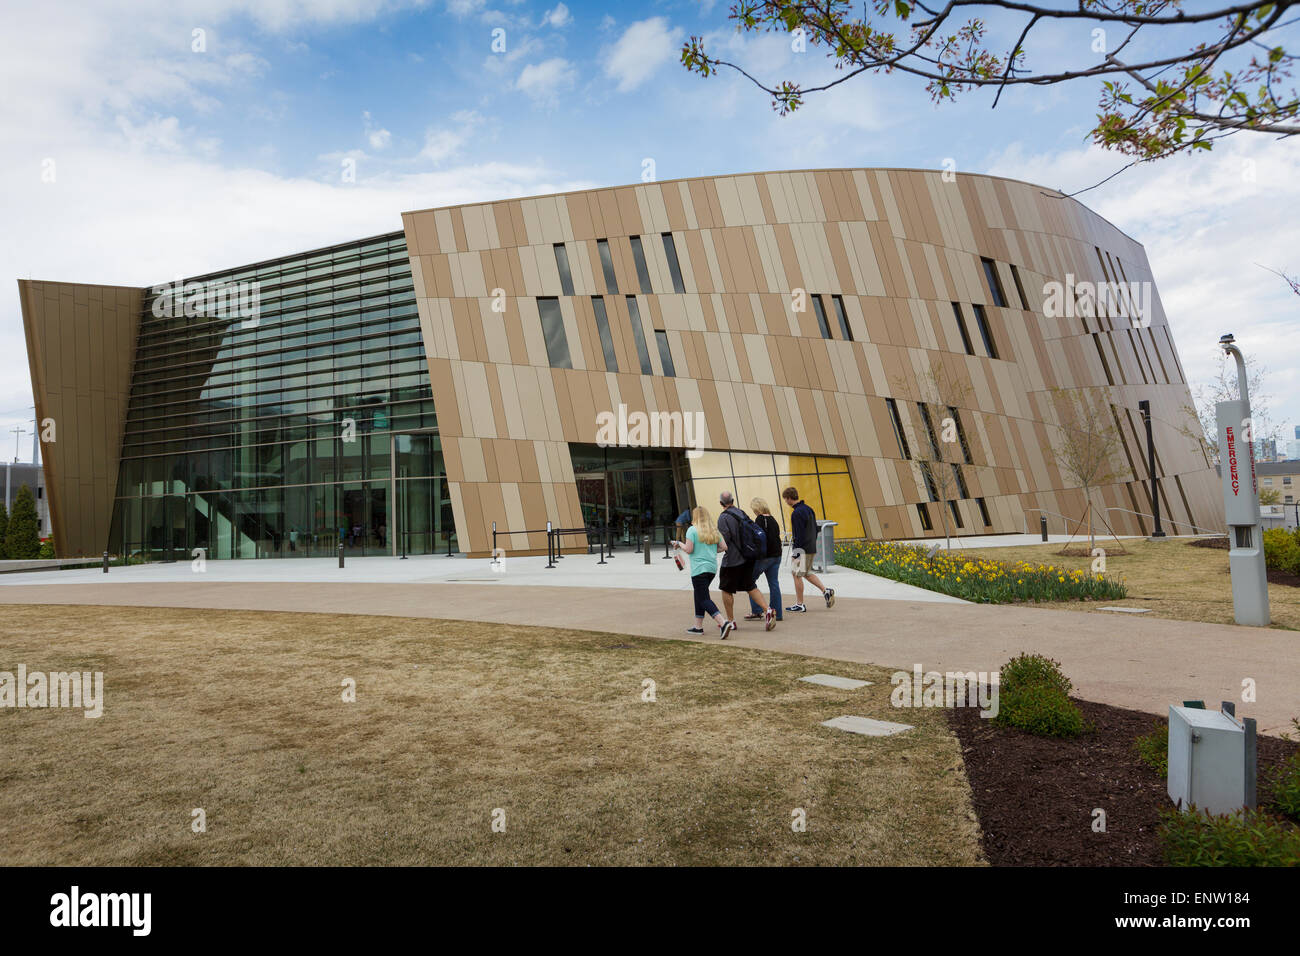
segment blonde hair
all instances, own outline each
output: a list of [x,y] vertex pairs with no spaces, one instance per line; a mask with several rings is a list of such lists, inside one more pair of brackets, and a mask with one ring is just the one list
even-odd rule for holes
[[755,497],[750,501],[751,509],[757,514],[771,514],[770,508],[762,497]]
[[703,544],[712,546],[718,544],[721,538],[708,510],[701,506],[697,506],[692,513],[692,520],[697,532],[698,540]]

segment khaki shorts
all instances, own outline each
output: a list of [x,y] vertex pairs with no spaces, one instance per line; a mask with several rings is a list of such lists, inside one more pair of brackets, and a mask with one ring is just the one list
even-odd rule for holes
[[793,549],[791,555],[791,566],[792,572],[795,577],[804,576],[811,572],[812,555],[799,549]]

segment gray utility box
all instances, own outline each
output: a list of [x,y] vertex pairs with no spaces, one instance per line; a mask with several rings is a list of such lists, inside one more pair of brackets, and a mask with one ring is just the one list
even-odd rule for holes
[[828,571],[835,564],[834,553],[834,535],[833,528],[839,523],[835,521],[818,519],[817,545],[812,567],[817,571],[822,572]]
[[1234,812],[1245,807],[1254,808],[1256,801],[1256,740],[1254,719],[1238,721],[1233,713],[1233,705],[1225,703],[1223,711],[1212,711],[1200,708],[1171,706],[1169,713],[1168,767],[1167,790],[1170,799],[1184,811],[1192,804],[1198,809],[1216,815]]

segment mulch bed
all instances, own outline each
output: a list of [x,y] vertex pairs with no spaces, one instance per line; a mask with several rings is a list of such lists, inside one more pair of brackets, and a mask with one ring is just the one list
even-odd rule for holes
[[[1075,699],[1084,716],[1097,730],[1074,739],[1043,738],[996,726],[974,708],[952,708],[947,716],[960,742],[988,860],[995,866],[1161,866],[1163,861],[1156,833],[1160,810],[1170,805],[1165,780],[1138,758],[1133,740],[1166,721],[1151,714]],[[1267,783],[1272,769],[1300,748],[1299,744],[1261,735],[1257,739],[1259,801],[1262,807],[1271,799]],[[1094,807],[1106,811],[1106,833],[1092,831]]]

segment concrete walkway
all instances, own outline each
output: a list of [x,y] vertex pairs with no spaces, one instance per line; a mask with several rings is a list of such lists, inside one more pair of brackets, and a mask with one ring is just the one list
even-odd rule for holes
[[[1238,716],[1257,718],[1261,732],[1287,731],[1300,710],[1300,634],[1275,630],[1017,607],[929,601],[845,597],[829,612],[815,599],[806,615],[791,615],[771,633],[745,623],[732,640],[741,645],[909,670],[918,663],[926,670],[994,671],[1021,650],[1042,653],[1060,660],[1079,697],[1160,714],[1185,699],[1204,699],[1212,708],[1225,699],[1238,701]],[[363,614],[467,620],[588,629],[661,638],[690,639],[682,632],[691,620],[691,599],[679,574],[678,593],[626,587],[577,593],[573,586],[506,585],[489,581],[440,581],[425,583],[261,583],[213,580],[209,574],[164,582],[129,580],[125,573],[108,582],[44,583],[83,572],[46,572],[34,583],[0,586],[0,603],[144,606],[314,612],[327,615]],[[1257,703],[1240,703],[1242,681],[1249,678],[1257,683]],[[836,587],[857,572],[839,571],[833,575]],[[717,641],[710,630],[704,641]]]
[[[131,584],[255,583],[278,582],[289,584],[419,584],[476,582],[504,586],[658,590],[691,592],[688,572],[678,570],[672,559],[665,559],[662,544],[645,564],[643,553],[620,550],[602,566],[595,555],[571,554],[558,561],[555,568],[547,569],[545,556],[508,557],[495,567],[490,560],[426,555],[409,558],[373,557],[347,559],[343,570],[337,567],[337,558],[232,560],[206,561],[200,573],[187,561],[115,567],[106,575],[99,566],[60,571],[0,574],[0,588],[24,585]],[[960,599],[847,568],[836,568],[824,579],[840,596],[962,604]],[[782,589],[793,588],[787,558],[781,573]]]

